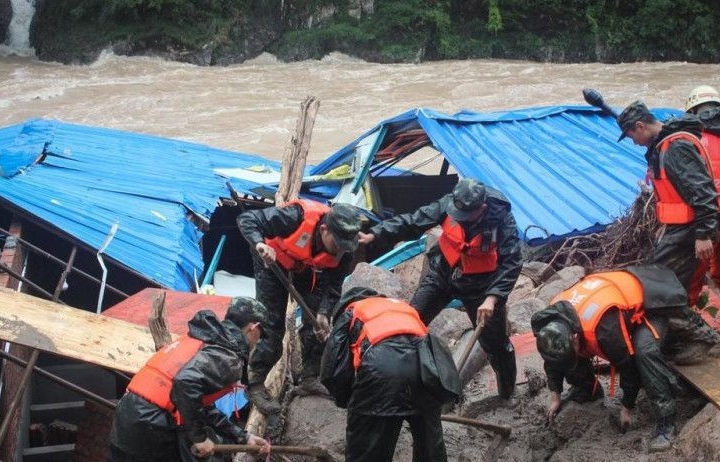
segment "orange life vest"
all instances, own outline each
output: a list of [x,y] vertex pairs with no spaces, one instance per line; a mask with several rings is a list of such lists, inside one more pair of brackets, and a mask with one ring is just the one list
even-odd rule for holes
[[692,222],[694,218],[694,211],[691,206],[684,201],[667,177],[664,158],[671,143],[678,140],[684,140],[692,143],[700,154],[712,179],[717,192],[719,176],[716,176],[716,169],[720,169],[720,165],[716,165],[708,154],[707,150],[701,141],[691,133],[680,131],[669,135],[661,140],[658,144],[659,160],[659,175],[656,179],[653,174],[653,185],[657,199],[656,206],[656,213],[659,221],[664,224],[687,224]]
[[[133,378],[128,385],[127,390],[139,396],[172,414],[178,425],[182,425],[182,418],[171,400],[170,395],[174,378],[178,371],[193,358],[203,345],[202,341],[188,336],[184,336],[165,346],[155,353]],[[208,406],[212,404],[218,399],[234,390],[235,385],[231,385],[216,392],[202,397],[202,406]]]
[[330,211],[329,207],[314,201],[302,200],[287,202],[286,206],[299,205],[303,211],[303,220],[299,227],[290,235],[286,237],[266,238],[264,242],[276,251],[277,262],[287,270],[298,270],[308,267],[316,269],[329,268],[336,268],[339,264],[341,255],[332,255],[324,251],[312,256],[313,238],[316,226],[323,216]]
[[701,144],[705,147],[708,158],[709,158],[710,166],[709,170],[715,187],[719,194],[718,198],[718,202],[720,205],[720,136],[716,134],[706,131],[702,131]]
[[[551,303],[563,300],[567,301],[573,305],[580,319],[585,345],[579,355],[589,358],[596,356],[608,360],[600,347],[596,334],[597,327],[603,315],[612,308],[631,313],[631,324],[646,323],[657,339],[657,332],[646,319],[643,307],[643,289],[641,283],[634,275],[624,271],[616,271],[592,274],[570,288],[556,296]],[[620,312],[619,324],[626,346],[630,355],[634,355],[634,349],[625,316]]]
[[442,225],[442,233],[438,239],[438,243],[441,251],[448,264],[454,268],[460,262],[463,274],[474,274],[496,271],[498,262],[497,243],[497,228],[493,228],[489,244],[483,241],[483,234],[478,234],[469,242],[465,242],[465,233],[461,225],[447,215]]
[[370,297],[350,304],[346,310],[352,312],[352,318],[349,326],[351,330],[358,319],[363,322],[362,330],[356,341],[350,346],[353,357],[353,365],[356,370],[360,367],[362,356],[362,343],[366,338],[371,345],[375,345],[390,337],[401,335],[413,335],[423,337],[428,333],[427,328],[421,320],[417,311],[411,306],[405,302],[397,299],[380,297]]

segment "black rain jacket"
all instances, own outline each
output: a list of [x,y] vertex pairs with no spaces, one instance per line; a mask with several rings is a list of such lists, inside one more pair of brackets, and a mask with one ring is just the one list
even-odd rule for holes
[[[240,231],[251,247],[252,253],[257,243],[264,242],[264,238],[286,237],[290,235],[299,227],[303,220],[303,211],[299,205],[283,207],[272,207],[244,212],[238,217],[237,222]],[[320,302],[316,313],[330,316],[333,308],[340,297],[343,280],[348,273],[353,258],[353,254],[344,254],[336,268],[316,270],[317,281],[313,289],[314,294]],[[313,237],[313,255],[325,250],[317,227]]]
[[362,330],[362,322],[358,320],[350,331],[350,322],[353,315],[344,309],[354,301],[366,298],[361,294],[357,296],[341,300],[338,314],[322,358],[320,380],[328,389],[339,407],[346,408],[351,412],[363,415],[382,416],[405,416],[437,411],[439,405],[422,384],[419,361],[418,348],[423,339],[419,337],[404,335],[391,337],[373,346],[365,339],[362,348],[362,362],[356,374],[349,346],[355,342]]
[[[620,310],[610,308],[601,319],[597,328],[596,334],[600,347],[620,375],[620,386],[623,390],[622,405],[633,410],[639,390],[642,386],[640,371],[628,350],[619,325]],[[644,307],[648,317],[659,315],[665,316],[683,307],[687,302],[686,292],[671,270],[661,265],[645,265],[625,268],[639,279],[643,287]],[[576,311],[568,305],[559,303],[552,305],[534,314],[531,319],[531,327],[534,334],[552,321],[564,321],[579,336],[582,349],[584,340],[581,323]],[[545,361],[544,367],[548,380],[549,391],[559,393],[563,392],[563,384],[567,370],[553,363]],[[626,313],[626,325],[632,328],[630,313]],[[654,374],[647,374],[648,378]]]
[[155,454],[161,456],[173,452],[178,443],[178,437],[185,438],[188,446],[209,438],[208,428],[219,436],[241,443],[247,442],[247,434],[243,428],[236,425],[213,406],[203,407],[202,397],[216,392],[239,381],[242,377],[244,364],[248,361],[250,349],[241,330],[234,324],[228,321],[220,321],[212,311],[204,310],[197,313],[189,323],[189,336],[203,341],[203,346],[175,375],[170,397],[183,419],[183,427],[178,427],[170,414],[157,406],[130,392],[123,396],[116,409],[114,422],[110,437],[111,444],[128,453],[149,457]]
[[[691,142],[683,140],[677,140],[670,144],[664,158],[665,168],[668,178],[684,201],[693,208],[695,215],[694,221],[690,224],[678,225],[668,225],[665,232],[665,238],[680,241],[687,239],[714,239],[717,222],[718,209],[716,199],[716,191],[703,159]],[[680,131],[687,131],[701,138],[702,123],[696,116],[686,115],[679,119],[672,119],[665,123],[653,146],[648,149],[645,156],[652,175],[658,178],[660,168],[658,146],[661,140],[673,133]]]
[[[490,295],[497,296],[500,304],[504,304],[514,286],[522,268],[522,259],[517,227],[508,199],[499,191],[486,185],[488,210],[480,220],[465,229],[466,240],[469,241],[479,234],[497,228],[498,268],[493,272],[464,276],[455,283],[459,285],[467,284],[468,288],[467,293],[477,293],[478,297]],[[397,242],[419,238],[425,231],[442,224],[447,216],[448,205],[452,203],[452,194],[447,194],[438,200],[420,208],[414,213],[403,214],[381,222],[371,228],[370,233],[374,234],[377,244],[381,248],[389,248]],[[429,270],[445,278],[450,278],[454,270],[447,263],[437,244],[428,250]]]

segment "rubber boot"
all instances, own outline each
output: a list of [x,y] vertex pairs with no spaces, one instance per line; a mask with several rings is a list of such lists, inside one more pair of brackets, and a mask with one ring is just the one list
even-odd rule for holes
[[663,417],[665,418],[660,418],[656,424],[652,439],[648,442],[648,453],[658,452],[665,451],[670,449],[675,438],[675,432],[674,417]]
[[249,399],[256,407],[260,412],[266,415],[275,414],[279,413],[283,407],[274,399],[270,395],[263,383],[251,384],[248,390]]
[[498,387],[498,394],[502,402],[504,407],[515,407],[518,402],[514,395],[516,381],[517,371],[514,348],[509,341],[503,351],[496,355],[489,355],[489,362],[495,373]]

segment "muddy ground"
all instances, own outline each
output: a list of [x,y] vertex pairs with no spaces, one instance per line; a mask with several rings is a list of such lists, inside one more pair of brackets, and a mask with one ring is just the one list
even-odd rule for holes
[[[646,446],[654,425],[647,400],[641,390],[636,409],[634,425],[624,434],[612,423],[611,414],[619,412],[619,386],[615,397],[607,396],[610,389],[608,372],[600,377],[607,395],[602,400],[588,404],[566,403],[554,422],[547,424],[544,411],[548,396],[541,358],[534,349],[534,340],[529,332],[529,316],[535,311],[544,307],[550,297],[577,281],[583,274],[582,268],[568,268],[539,283],[538,276],[545,269],[543,265],[531,263],[526,266],[510,300],[510,327],[515,334],[512,338],[517,350],[519,405],[511,410],[498,405],[494,375],[480,349],[474,351],[462,375],[467,380],[463,400],[454,408],[453,413],[512,428],[512,434],[506,439],[484,430],[444,421],[443,426],[449,461],[468,462],[492,461],[535,462],[541,461],[562,462],[610,461],[621,462],[720,461],[720,411],[689,386],[684,396],[679,399],[679,435],[673,448],[665,453],[647,454]],[[281,441],[287,445],[318,446],[328,449],[336,460],[342,461],[345,441],[345,411],[337,408],[329,397],[294,397],[287,404]],[[392,274],[361,264],[346,285],[362,285],[370,283],[379,290],[394,296],[411,294],[422,268],[421,260]],[[472,334],[472,328],[464,312],[447,308],[431,325],[431,330],[447,340],[457,359]],[[404,427],[397,446],[394,461],[410,462],[412,458],[412,442],[408,429]],[[305,461],[313,458],[288,456],[277,460]]]

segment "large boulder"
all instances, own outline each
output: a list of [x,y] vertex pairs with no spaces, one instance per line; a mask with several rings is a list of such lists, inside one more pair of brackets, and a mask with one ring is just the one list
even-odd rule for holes
[[527,332],[531,330],[530,325],[530,319],[534,313],[543,309],[547,306],[547,303],[539,298],[526,298],[508,306],[508,322],[510,325],[510,332],[513,334]]
[[367,263],[361,262],[355,268],[352,274],[347,278],[343,284],[343,292],[354,287],[369,287],[380,293],[389,297],[405,299],[405,289],[403,286],[403,281],[396,275],[389,271]]

